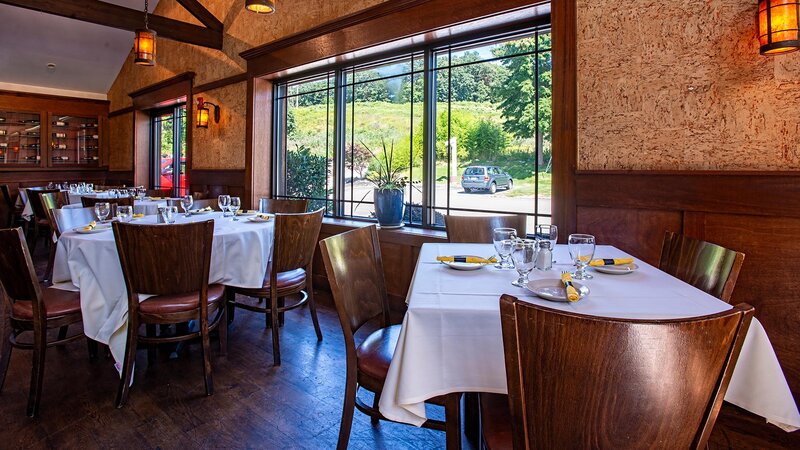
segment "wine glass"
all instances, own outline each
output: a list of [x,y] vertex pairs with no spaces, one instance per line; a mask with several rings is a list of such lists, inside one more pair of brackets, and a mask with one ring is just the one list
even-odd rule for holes
[[513,241],[517,238],[515,229],[511,228],[495,228],[493,231],[493,243],[500,259],[500,260],[495,266],[496,268],[505,269],[513,268],[513,265],[509,258],[513,248]]
[[519,275],[518,279],[512,282],[512,285],[519,287],[525,287],[528,281],[529,273],[534,269],[538,250],[535,240],[523,239],[518,239],[514,241],[511,256],[515,268]]
[[233,221],[238,221],[238,218],[236,218],[236,214],[240,208],[241,206],[241,201],[239,197],[230,197],[229,210],[232,212],[233,216]]
[[193,205],[193,199],[192,195],[186,195],[182,197],[181,204],[185,212],[185,215],[187,218],[190,214],[190,210]]
[[140,201],[144,200],[144,199],[146,195],[146,189],[142,187],[141,188],[137,188],[136,190],[138,198]]
[[[535,236],[537,239],[550,241],[550,247],[551,251],[555,251],[557,239],[558,239],[558,229],[556,225],[540,224],[536,226],[536,231]],[[555,259],[552,263],[556,263]]]
[[594,278],[591,274],[586,273],[585,269],[593,257],[595,249],[595,236],[586,234],[571,234],[568,239],[568,246],[570,255],[577,269],[573,276],[574,279],[583,280]]
[[131,206],[121,205],[117,207],[117,218],[122,222],[129,222],[132,218],[133,211]]
[[219,195],[218,198],[218,205],[222,211],[223,213],[223,217],[227,217],[227,211],[228,207],[230,204],[231,197],[228,195]]
[[89,193],[93,193],[94,191],[94,184],[92,183],[87,183],[86,188],[87,186],[87,190]]
[[106,202],[99,202],[95,204],[95,213],[99,221],[102,222],[106,220],[111,212],[111,208],[110,203]]

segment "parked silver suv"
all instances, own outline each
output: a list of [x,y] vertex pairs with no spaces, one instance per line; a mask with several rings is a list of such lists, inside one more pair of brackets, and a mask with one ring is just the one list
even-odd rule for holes
[[511,177],[508,173],[496,166],[468,166],[465,170],[462,176],[461,184],[464,191],[468,193],[474,190],[488,190],[492,195],[496,192],[498,188],[512,189],[513,185],[513,181]]

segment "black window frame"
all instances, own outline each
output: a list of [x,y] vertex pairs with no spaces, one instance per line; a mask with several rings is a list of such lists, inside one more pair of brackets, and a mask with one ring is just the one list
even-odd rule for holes
[[[181,144],[183,133],[183,127],[181,117],[185,118],[187,129],[190,125],[187,115],[188,111],[186,103],[179,103],[168,107],[155,109],[150,112],[150,186],[156,190],[167,189],[160,185],[161,168],[160,145],[160,137],[161,121],[158,117],[168,114],[172,115],[173,143],[172,155],[173,159],[172,167],[173,179],[173,185],[171,189],[173,194],[183,195],[188,194],[189,187],[188,172],[184,172],[187,186],[180,186],[181,152]],[[186,167],[185,161],[182,166]],[[174,174],[178,174],[177,179]]]

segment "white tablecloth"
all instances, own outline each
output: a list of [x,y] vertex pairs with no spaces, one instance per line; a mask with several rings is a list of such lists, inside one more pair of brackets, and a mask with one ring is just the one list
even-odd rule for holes
[[[153,215],[158,214],[158,207],[163,206],[167,206],[167,200],[138,200],[134,199],[134,213],[138,214]],[[64,208],[81,208],[82,204],[80,200],[76,203],[70,203],[69,205],[65,205]]]
[[[84,331],[87,336],[99,342],[108,344],[116,361],[121,362],[124,356],[125,340],[127,329],[127,293],[112,230],[93,234],[79,234],[73,231],[64,232],[59,239],[53,273],[54,287],[65,289],[80,290]],[[222,213],[210,213],[186,218],[181,215],[176,222],[215,220],[212,254],[209,282],[247,288],[261,287],[270,257],[273,239],[274,221],[259,223],[248,222],[243,218],[236,222],[221,217]],[[155,216],[149,216],[132,223],[153,224],[156,220]]]
[[[395,353],[386,379],[379,406],[381,413],[391,420],[420,425],[426,420],[424,401],[435,396],[456,392],[507,393],[505,367],[498,299],[503,292],[537,304],[584,314],[621,318],[663,319],[692,317],[722,312],[731,306],[641,261],[636,261],[641,270],[625,275],[609,275],[593,272],[594,279],[585,281],[591,293],[578,303],[559,303],[546,301],[510,284],[517,276],[516,271],[486,267],[474,272],[456,271],[434,261],[436,256],[460,254],[487,256],[495,253],[492,244],[423,244],[407,299],[408,307]],[[725,400],[748,410],[789,431],[800,428],[800,415],[782,371],[765,331],[760,323],[753,319],[726,395]],[[598,246],[595,255],[600,258],[625,257],[630,256],[612,246]],[[534,271],[530,278],[560,278],[560,271],[570,269],[569,265],[557,264],[551,272]],[[569,261],[567,247],[559,244],[555,249],[554,258],[561,262]]]

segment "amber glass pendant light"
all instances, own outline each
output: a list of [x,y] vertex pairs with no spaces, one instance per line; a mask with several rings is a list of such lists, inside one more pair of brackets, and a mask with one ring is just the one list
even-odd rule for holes
[[146,66],[154,66],[156,63],[156,32],[149,29],[148,18],[148,0],[145,0],[145,25],[144,29],[138,29],[135,31],[134,52],[135,59],[134,60],[135,64]]
[[275,2],[272,0],[246,0],[245,5],[246,9],[250,11],[254,12],[258,14],[269,14],[274,13],[275,9]]
[[761,55],[775,55],[800,50],[800,0],[760,0],[758,8],[758,31]]

